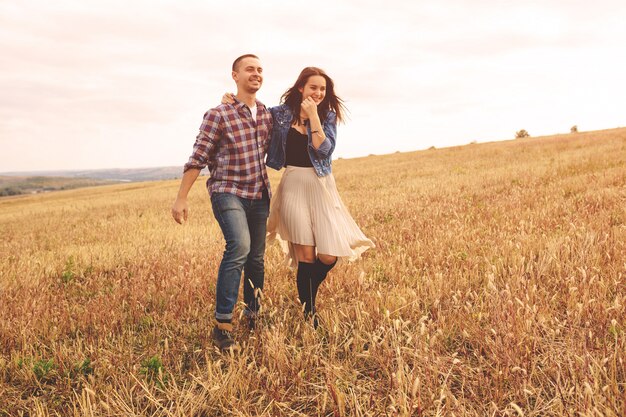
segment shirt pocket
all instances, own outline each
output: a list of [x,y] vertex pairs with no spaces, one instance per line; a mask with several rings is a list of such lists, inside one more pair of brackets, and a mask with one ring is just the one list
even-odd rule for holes
[[257,136],[258,140],[262,143],[266,142],[269,136],[269,128],[267,124],[264,123],[257,126]]

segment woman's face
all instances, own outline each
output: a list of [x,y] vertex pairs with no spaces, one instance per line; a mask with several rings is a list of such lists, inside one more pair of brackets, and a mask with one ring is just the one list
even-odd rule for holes
[[326,81],[324,77],[319,75],[311,75],[308,79],[305,85],[298,90],[302,93],[302,101],[309,97],[311,97],[315,102],[318,105],[323,101],[326,93]]

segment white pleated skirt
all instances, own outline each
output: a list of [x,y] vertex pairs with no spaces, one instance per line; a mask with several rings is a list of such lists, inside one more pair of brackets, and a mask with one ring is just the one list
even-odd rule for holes
[[298,266],[293,244],[316,246],[317,253],[335,256],[344,261],[355,261],[367,249],[375,247],[374,243],[364,235],[347,210],[338,193],[333,175],[318,177],[313,168],[287,166],[280,183],[272,198],[267,228],[268,232],[268,240],[278,240],[286,256],[287,262],[293,267]]

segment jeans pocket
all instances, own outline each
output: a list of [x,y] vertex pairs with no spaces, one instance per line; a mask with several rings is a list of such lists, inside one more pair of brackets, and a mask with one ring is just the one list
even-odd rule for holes
[[237,196],[233,194],[219,192],[215,193],[215,191],[211,196],[211,203],[214,215],[219,222],[223,217],[226,212],[238,210],[243,210],[241,202]]

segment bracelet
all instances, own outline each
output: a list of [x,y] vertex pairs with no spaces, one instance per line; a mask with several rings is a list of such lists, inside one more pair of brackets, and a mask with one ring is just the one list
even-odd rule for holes
[[319,130],[315,130],[310,132],[312,133],[310,134],[319,133]]

